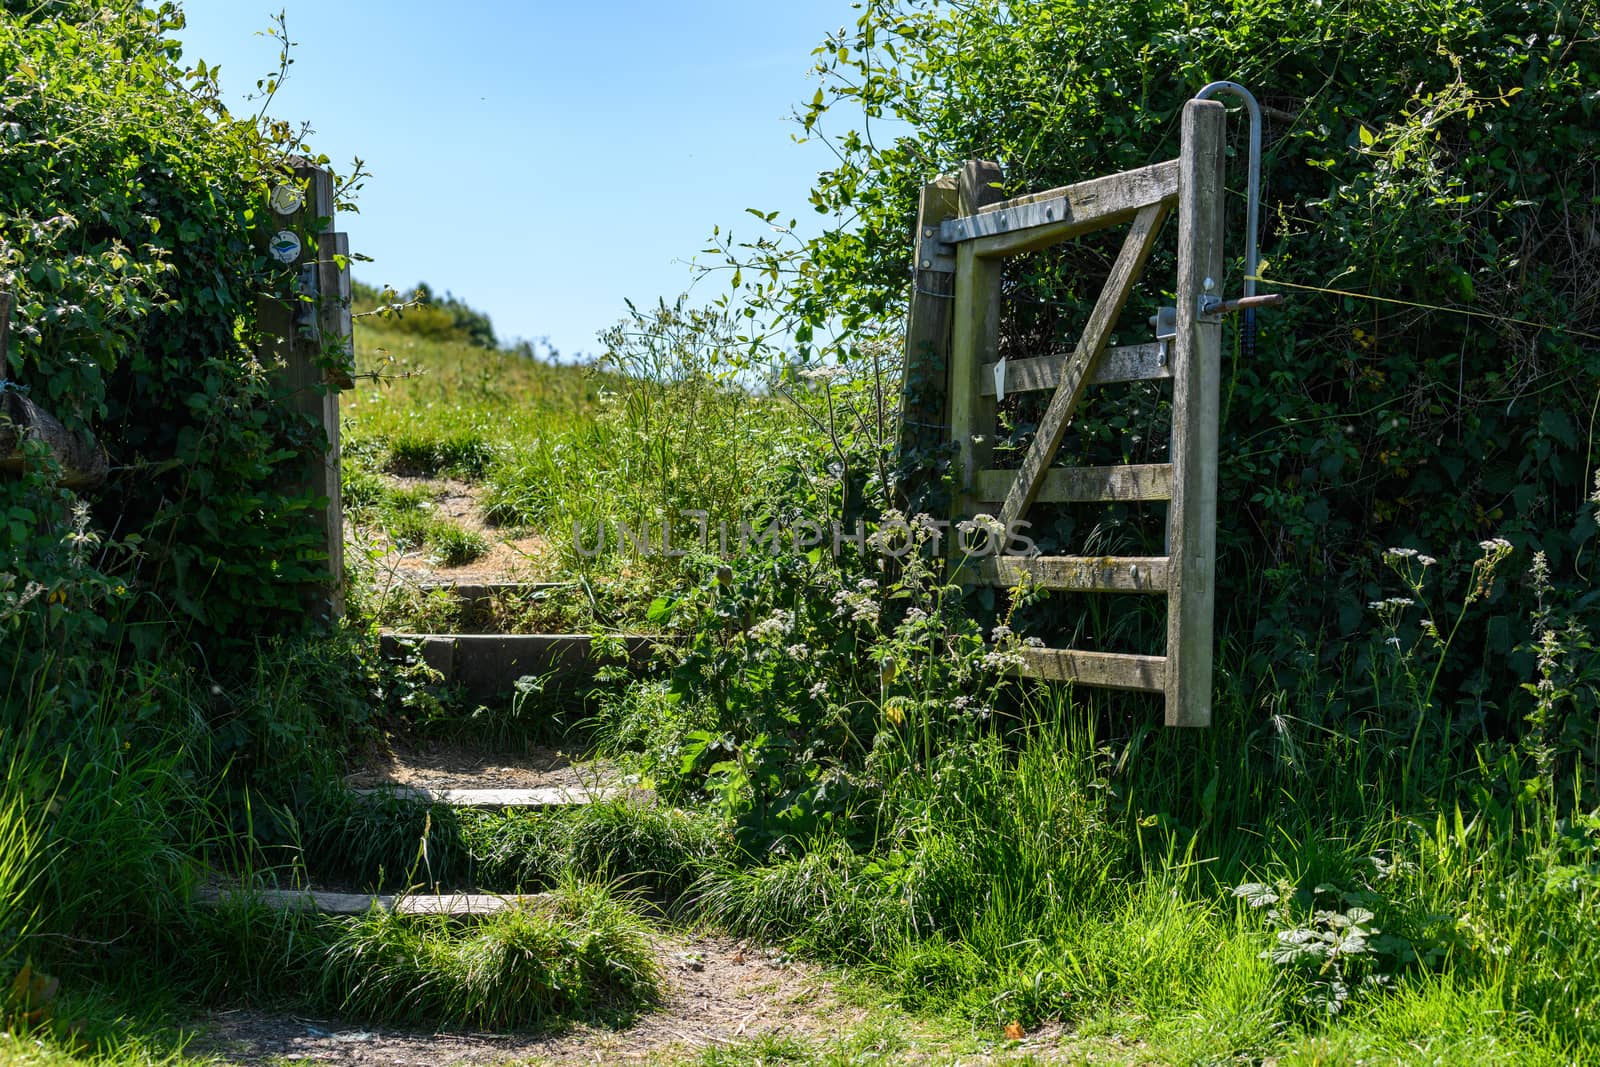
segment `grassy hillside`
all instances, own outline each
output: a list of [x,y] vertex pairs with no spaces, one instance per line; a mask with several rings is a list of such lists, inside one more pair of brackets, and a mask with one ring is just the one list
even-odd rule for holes
[[420,474],[453,473],[473,478],[493,477],[506,469],[547,463],[556,442],[593,424],[601,405],[607,377],[584,367],[551,365],[513,352],[480,347],[465,339],[432,339],[386,325],[381,319],[359,321],[356,331],[358,386],[341,397],[345,453],[361,466],[402,470]]
[[[707,362],[712,344],[697,335],[687,348],[675,332],[687,329],[679,311],[665,307],[634,316],[614,332],[605,362],[593,366],[552,365],[515,350],[483,348],[462,333],[443,338],[411,330],[408,318],[369,316],[358,321],[356,339],[359,383],[342,397],[346,483],[358,503],[378,474],[445,475],[481,485],[487,518],[500,525],[537,531],[555,547],[552,565],[566,572],[656,571],[669,576],[678,572],[674,562],[652,557],[632,558],[618,551],[617,524],[657,526],[667,515],[682,526],[681,510],[703,510],[734,527],[765,507],[778,459],[809,443],[802,409],[784,399],[760,395],[725,380]],[[605,550],[588,557],[576,552],[575,523],[589,545],[602,528],[610,535]]]

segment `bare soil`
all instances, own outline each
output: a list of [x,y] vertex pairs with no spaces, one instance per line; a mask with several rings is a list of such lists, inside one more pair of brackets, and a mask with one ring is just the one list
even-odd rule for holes
[[251,1067],[292,1063],[333,1067],[363,1067],[367,1065],[546,1064],[622,1063],[692,1054],[711,1046],[733,1044],[769,1034],[824,1041],[860,1024],[867,1012],[844,1002],[824,974],[815,967],[789,961],[777,953],[722,937],[666,938],[657,943],[666,994],[661,1007],[619,1030],[583,1025],[555,1035],[501,1035],[466,1033],[428,1033],[359,1026],[337,1020],[243,1010],[214,1013],[196,1021],[199,1032],[188,1053],[216,1055],[222,1063]]
[[408,551],[395,547],[378,533],[383,551],[377,562],[380,588],[396,585],[418,586],[442,583],[481,584],[500,582],[530,581],[547,572],[547,543],[542,536],[532,534],[519,536],[512,530],[488,523],[481,504],[482,487],[453,479],[385,475],[386,480],[398,488],[426,490],[431,496],[434,514],[484,537],[491,546],[487,553],[472,562],[451,568],[431,562],[427,546]]
[[620,784],[620,772],[611,764],[594,761],[579,761],[574,753],[557,748],[537,747],[522,755],[512,755],[496,748],[462,741],[393,739],[389,741],[386,750],[371,753],[363,768],[347,776],[346,782],[357,789],[394,785],[465,789],[530,789],[548,787],[574,790],[608,784]]

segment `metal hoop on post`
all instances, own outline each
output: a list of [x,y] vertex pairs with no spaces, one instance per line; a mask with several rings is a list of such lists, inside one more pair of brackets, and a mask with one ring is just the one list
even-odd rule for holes
[[[1259,271],[1258,234],[1259,222],[1259,195],[1262,130],[1262,120],[1259,104],[1251,92],[1239,83],[1227,80],[1218,80],[1205,85],[1195,96],[1196,100],[1212,99],[1225,93],[1240,100],[1246,108],[1250,122],[1247,197],[1246,271],[1243,290],[1244,298],[1253,297],[1256,292],[1256,277]],[[1243,326],[1243,345],[1245,358],[1254,358],[1256,329],[1254,307],[1245,307]]]

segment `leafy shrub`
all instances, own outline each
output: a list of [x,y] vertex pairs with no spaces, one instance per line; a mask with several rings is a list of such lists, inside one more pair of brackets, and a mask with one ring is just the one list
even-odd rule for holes
[[[821,90],[798,114],[806,133],[823,133],[837,107],[903,122],[900,135],[836,137],[842,162],[816,180],[812,202],[841,221],[799,246],[783,237],[721,238],[737,271],[731,302],[779,324],[757,358],[797,340],[803,357],[848,359],[869,340],[899,331],[918,188],[971,157],[1002,161],[1007,195],[1051,187],[1176,156],[1180,106],[1209,80],[1227,75],[1255,89],[1266,109],[1263,249],[1269,277],[1293,286],[1288,304],[1265,315],[1255,349],[1242,348],[1236,328],[1224,364],[1218,587],[1249,592],[1220,603],[1219,626],[1247,650],[1253,678],[1309,648],[1326,671],[1362,644],[1364,604],[1375,598],[1381,548],[1428,545],[1440,558],[1470,560],[1475,543],[1494,536],[1546,553],[1558,597],[1579,595],[1578,558],[1592,546],[1596,525],[1580,512],[1591,464],[1590,409],[1600,330],[1589,219],[1600,188],[1586,162],[1599,147],[1600,51],[1575,8],[1546,0],[1510,4],[1180,5],[1160,0],[1127,0],[1066,10],[1056,3],[985,0],[950,11],[911,0],[874,3],[817,49]],[[1030,356],[1072,343],[1106,268],[1115,234],[1009,261],[999,355]],[[1078,417],[1061,454],[1065,462],[1159,462],[1167,458],[1168,401],[1160,386],[1129,386]],[[1507,587],[1494,595],[1502,621],[1458,644],[1440,698],[1509,689],[1526,670],[1524,593]],[[1089,531],[1113,532],[1133,554],[1160,547],[1159,510],[1065,506],[1030,515],[1052,546],[1079,552]],[[1150,336],[1144,323],[1173,275],[1172,250],[1158,250],[1117,334],[1121,342]],[[1014,457],[1029,441],[1045,398],[1022,396],[1004,403],[998,455]],[[1229,203],[1229,254],[1239,255],[1243,205]],[[910,468],[949,464],[941,452],[906,457]],[[1518,716],[1500,710],[1487,725],[1515,730]],[[1245,123],[1230,121],[1234,150],[1242,149]],[[1331,287],[1399,304],[1317,292]],[[823,340],[840,323],[843,340]]]
[[[253,346],[259,294],[289,295],[294,280],[259,251],[253,239],[268,186],[284,180],[288,155],[304,149],[286,125],[233,119],[222,106],[214,69],[185,67],[171,35],[184,19],[170,4],[152,10],[134,0],[109,3],[32,5],[0,22],[0,131],[6,165],[0,169],[0,283],[17,295],[10,375],[71,428],[91,430],[113,457],[113,480],[94,497],[93,526],[114,528],[139,550],[121,563],[129,621],[185,619],[189,639],[202,645],[305,625],[304,582],[316,580],[316,498],[291,489],[301,459],[320,450],[316,428],[283,404],[286,386],[257,361]],[[49,514],[30,482],[0,484],[0,506]],[[159,641],[161,629],[140,626],[121,635]],[[41,527],[38,537],[54,542],[67,532],[59,524]],[[11,525],[12,541],[34,537],[22,523]]]

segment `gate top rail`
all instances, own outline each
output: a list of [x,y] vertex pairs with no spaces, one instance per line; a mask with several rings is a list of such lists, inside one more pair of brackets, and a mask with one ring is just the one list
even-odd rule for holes
[[[1044,192],[1022,196],[989,205],[976,213],[943,221],[938,234],[943,242],[951,244],[1045,228],[1047,232],[1030,236],[1045,243],[1054,243],[1083,232],[1111,225],[1130,217],[1141,208],[1177,197],[1179,161],[1171,160],[1134,170],[1103,176]],[[1005,254],[1027,248],[1004,245],[978,248],[978,255]]]

